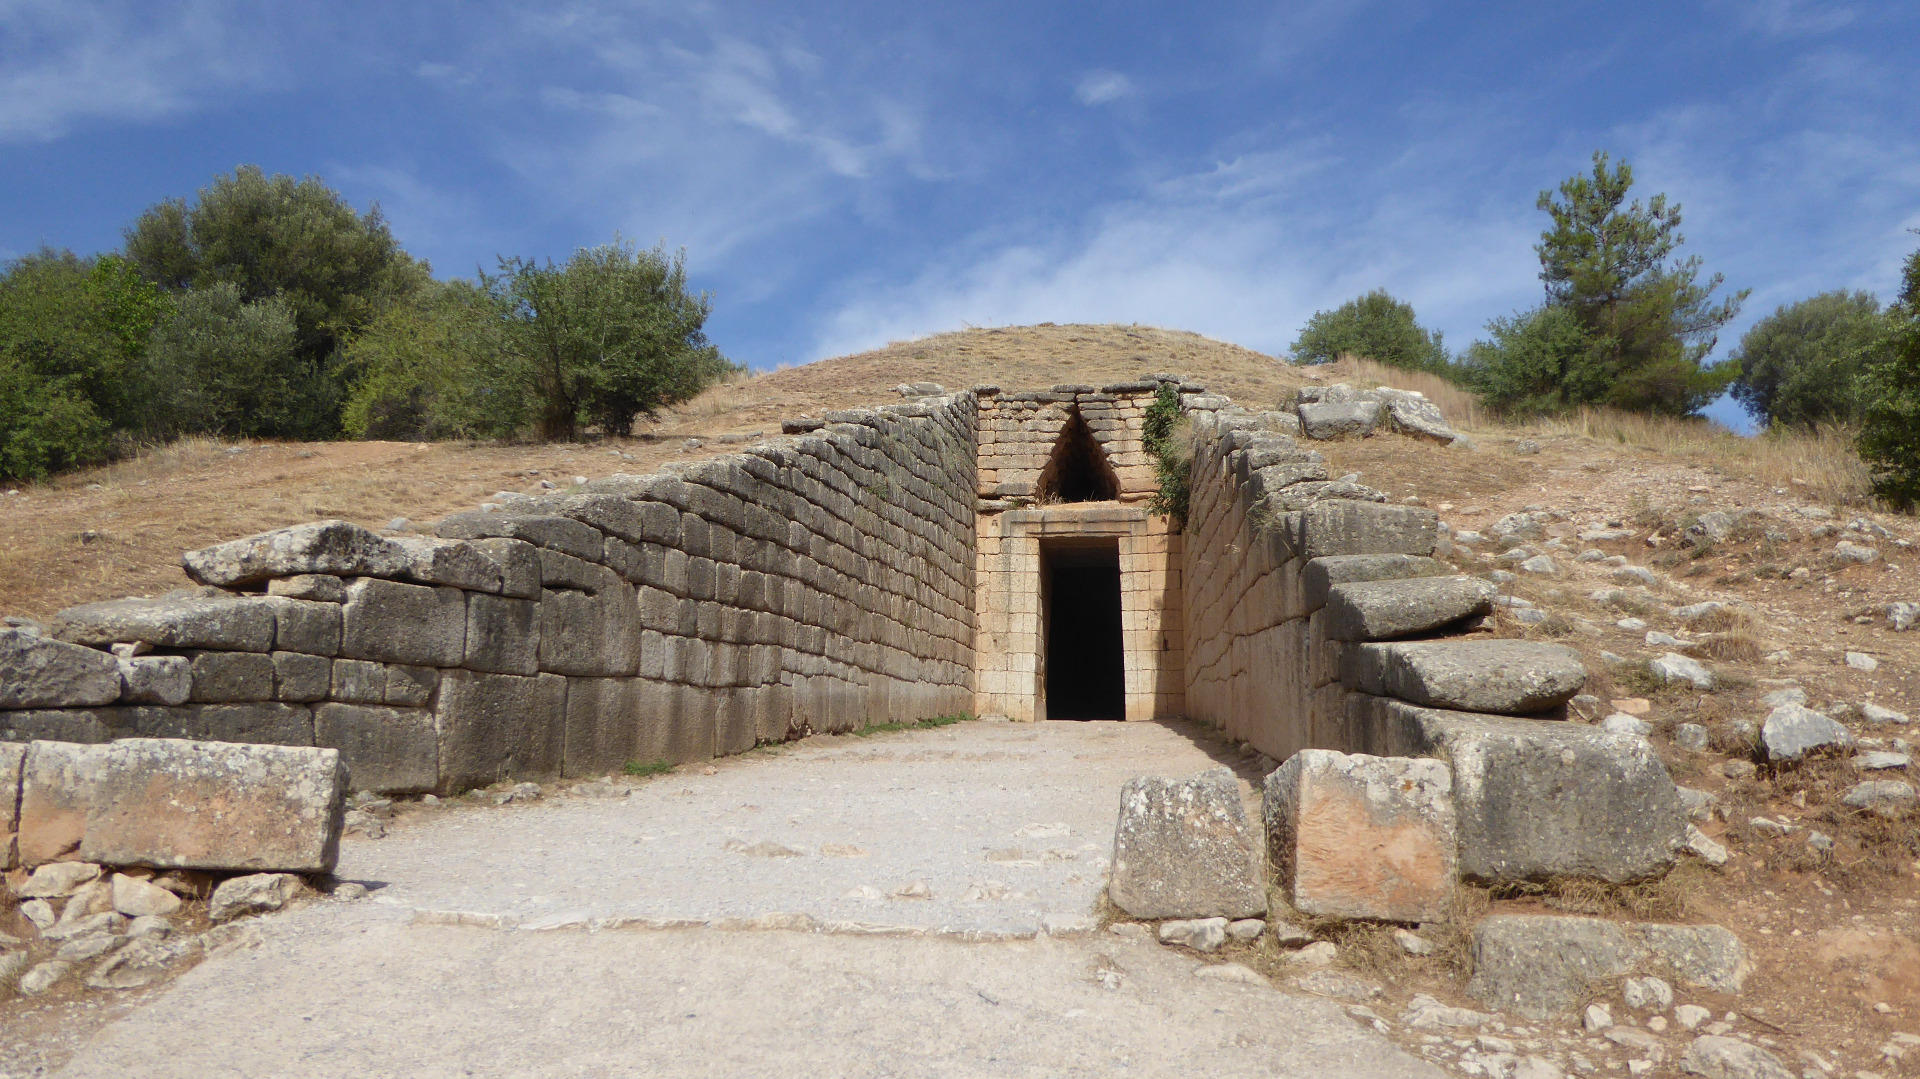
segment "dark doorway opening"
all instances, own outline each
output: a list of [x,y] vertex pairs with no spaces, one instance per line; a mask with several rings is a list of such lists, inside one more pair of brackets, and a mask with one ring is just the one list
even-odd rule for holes
[[1117,541],[1043,547],[1047,636],[1045,662],[1045,714],[1049,719],[1124,720],[1125,700],[1121,594]]
[[1077,407],[1073,407],[1038,478],[1037,495],[1041,503],[1104,501],[1117,499],[1119,487],[1117,473]]

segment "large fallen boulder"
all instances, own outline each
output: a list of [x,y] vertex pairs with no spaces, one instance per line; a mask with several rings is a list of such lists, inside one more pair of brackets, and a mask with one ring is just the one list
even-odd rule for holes
[[117,701],[122,689],[118,663],[113,655],[98,650],[44,637],[26,629],[0,628],[0,709],[98,706]]
[[1298,752],[1266,778],[1263,803],[1269,858],[1295,909],[1313,915],[1405,922],[1442,921],[1448,916],[1455,882],[1456,846],[1450,775],[1446,762],[1429,759],[1388,758],[1309,749]]
[[1484,579],[1462,576],[1412,578],[1407,580],[1347,583],[1331,587],[1326,606],[1326,637],[1344,641],[1382,641],[1425,633],[1491,610],[1496,587]]
[[1155,776],[1136,777],[1123,787],[1108,894],[1115,905],[1133,917],[1144,919],[1245,918],[1265,914],[1267,907],[1258,847],[1248,823],[1237,779],[1224,766],[1181,779]]
[[173,739],[128,739],[96,746],[40,741],[28,745],[19,789],[18,860],[29,867],[68,857],[105,865],[313,873],[331,872],[336,860],[349,779],[336,750],[289,746],[196,742]]
[[1468,995],[1495,1009],[1541,1021],[1566,1013],[1588,997],[1588,985],[1636,973],[1659,973],[1689,987],[1730,994],[1739,992],[1753,967],[1737,937],[1721,926],[1686,926],[1651,923],[1623,924],[1596,918],[1543,915],[1491,915],[1475,926],[1473,948],[1474,972],[1467,988]]
[[1309,439],[1326,440],[1369,436],[1380,423],[1382,404],[1378,399],[1335,402],[1302,403],[1296,407],[1304,435]]
[[1521,640],[1450,640],[1446,641],[1360,644],[1347,648],[1342,659],[1342,681],[1348,688],[1371,694],[1396,697],[1417,704],[1473,712],[1520,715],[1543,712],[1562,705],[1581,690],[1587,675],[1578,653],[1564,646]]

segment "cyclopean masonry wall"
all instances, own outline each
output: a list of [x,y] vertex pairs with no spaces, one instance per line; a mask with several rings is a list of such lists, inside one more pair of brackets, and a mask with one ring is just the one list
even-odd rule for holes
[[[1065,384],[1043,392],[1002,393],[996,386],[975,387],[980,404],[976,672],[976,712],[1023,721],[1046,718],[1046,638],[1049,616],[1045,565],[1049,552],[1070,548],[1112,547],[1119,567],[1124,673],[1124,719],[1137,720],[1179,716],[1184,712],[1181,539],[1164,516],[1148,513],[1147,504],[1157,490],[1157,476],[1143,444],[1143,418],[1162,381],[1178,382],[1172,375],[1095,388]],[[1100,473],[1076,478],[1066,473],[1076,470]],[[1098,460],[1085,451],[1097,445]]]
[[804,733],[967,711],[972,704],[976,402],[963,393],[790,424],[790,436],[654,475],[605,477],[573,493],[453,515],[437,523],[437,537],[384,537],[338,521],[299,526],[186,554],[184,563],[203,589],[65,610],[46,634],[7,630],[0,722],[9,738],[94,742],[141,736],[337,747],[356,788],[392,792],[465,789],[509,776],[604,774],[632,761],[701,759]]

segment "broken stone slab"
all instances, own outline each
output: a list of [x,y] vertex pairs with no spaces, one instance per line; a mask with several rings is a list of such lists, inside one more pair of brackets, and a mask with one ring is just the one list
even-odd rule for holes
[[272,649],[276,625],[273,607],[266,599],[231,595],[209,589],[175,591],[154,599],[130,598],[84,604],[63,610],[53,620],[52,635],[64,641],[100,648],[119,642],[140,642],[158,647],[264,652]]
[[1435,642],[1365,643],[1346,648],[1341,663],[1342,682],[1349,688],[1376,695],[1396,697],[1420,705],[1485,713],[1524,715],[1556,709],[1581,690],[1587,674],[1577,652],[1564,646],[1520,640],[1452,640]]
[[1379,396],[1387,410],[1386,418],[1389,426],[1404,433],[1444,444],[1450,444],[1460,437],[1448,424],[1439,408],[1420,392],[1381,387],[1373,392]]
[[1307,562],[1301,572],[1301,581],[1306,608],[1311,611],[1324,607],[1333,587],[1350,583],[1391,581],[1448,575],[1453,571],[1448,564],[1428,556],[1400,554],[1354,554],[1317,557]]
[[1690,987],[1737,994],[1753,966],[1732,933],[1719,926],[1675,926],[1650,923],[1623,924],[1596,918],[1546,915],[1491,915],[1475,926],[1473,946],[1474,972],[1466,994],[1490,1007],[1539,1021],[1566,1014],[1588,998],[1588,985],[1645,971],[1659,971]]
[[1130,780],[1123,789],[1115,839],[1109,895],[1114,904],[1137,919],[1245,918],[1264,914],[1267,908],[1257,845],[1247,821],[1237,778],[1222,766],[1182,779],[1144,775]]
[[1679,1061],[1681,1071],[1709,1079],[1794,1079],[1794,1073],[1766,1049],[1736,1038],[1703,1034],[1689,1045]]
[[111,704],[118,699],[122,690],[117,660],[112,654],[16,628],[0,628],[0,709],[83,707]]
[[218,924],[246,914],[265,913],[281,909],[301,892],[302,884],[299,878],[288,873],[259,873],[228,879],[216,887],[209,900],[208,919]]
[[28,747],[20,798],[19,849],[21,863],[32,866],[70,856],[107,865],[226,870],[278,870],[309,873],[330,872],[335,862],[348,782],[335,749],[136,738],[98,745],[37,742]]
[[1456,872],[1457,846],[1449,769],[1444,761],[1345,754],[1309,748],[1293,755],[1265,780],[1263,806],[1269,859],[1296,910],[1315,915],[1403,922],[1443,921],[1448,916]]
[[1672,866],[1685,842],[1686,810],[1664,765],[1645,739],[1559,721],[1530,720],[1416,707],[1394,699],[1354,695],[1348,700],[1346,741],[1365,752],[1394,756],[1442,758],[1450,763],[1461,876],[1484,881],[1538,881],[1566,875],[1623,883],[1659,876]]
[[499,593],[503,587],[504,568],[473,543],[452,539],[417,536],[403,536],[390,540],[406,553],[408,560],[405,576],[414,581],[431,585],[444,585],[485,593]]
[[1338,402],[1323,401],[1299,404],[1296,408],[1305,437],[1316,440],[1329,440],[1370,435],[1379,424],[1383,407],[1381,401],[1376,398],[1369,400],[1360,399]]
[[1463,576],[1413,578],[1406,580],[1341,584],[1331,588],[1326,606],[1325,634],[1330,639],[1346,641],[1382,641],[1424,633],[1491,610],[1496,588],[1490,581]]
[[596,562],[604,556],[604,535],[590,525],[562,516],[547,514],[531,514],[508,510],[494,513],[470,511],[450,515],[437,523],[434,533],[443,538],[475,540],[490,538],[514,539]]
[[363,527],[339,520],[328,520],[283,528],[185,553],[181,561],[188,575],[198,582],[219,587],[244,586],[273,578],[310,574],[342,576],[395,577],[405,574],[412,560],[404,547]]
[[1761,726],[1761,744],[1769,759],[1776,762],[1798,760],[1811,753],[1829,749],[1842,749],[1852,745],[1855,739],[1846,727],[1821,713],[1792,702],[1775,707]]

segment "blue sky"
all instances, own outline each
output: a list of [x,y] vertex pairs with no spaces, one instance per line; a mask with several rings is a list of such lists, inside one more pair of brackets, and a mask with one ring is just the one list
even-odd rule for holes
[[1644,192],[1664,191],[1685,206],[1686,249],[1753,296],[1716,355],[1774,306],[1831,288],[1863,288],[1890,299],[1920,210],[1920,4],[1778,0],[1661,4],[1214,3],[1154,4],[335,3],[324,5],[0,0],[0,258],[51,245],[107,250],[140,209],[241,163],[324,177],[360,207],[378,201],[405,245],[444,276],[469,274],[502,253],[557,257],[615,235],[686,248],[694,282],[716,295],[710,334],[733,358],[771,368],[964,325],[1140,320],[1281,352],[1312,312],[1384,285],[1461,348],[1492,318],[1538,301],[1535,198],[1605,148],[1633,163]]

